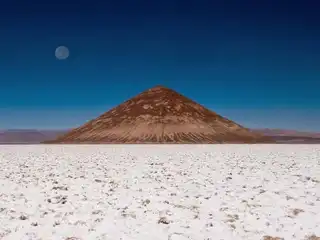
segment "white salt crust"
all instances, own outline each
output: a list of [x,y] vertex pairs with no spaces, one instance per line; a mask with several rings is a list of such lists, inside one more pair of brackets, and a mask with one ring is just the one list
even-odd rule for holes
[[0,145],[0,239],[11,240],[38,240],[64,240],[71,236],[84,240],[96,239],[103,240],[221,240],[258,240],[267,235],[283,238],[287,240],[301,240],[312,234],[320,236],[320,145],[151,145]]

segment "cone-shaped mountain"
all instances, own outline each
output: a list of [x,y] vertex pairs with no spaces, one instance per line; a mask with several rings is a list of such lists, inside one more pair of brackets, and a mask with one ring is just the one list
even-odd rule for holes
[[250,143],[269,142],[269,139],[258,134],[254,133],[238,124],[223,117],[180,94],[168,88],[161,86],[156,86],[130,99],[98,117],[73,130],[53,141],[50,143]]

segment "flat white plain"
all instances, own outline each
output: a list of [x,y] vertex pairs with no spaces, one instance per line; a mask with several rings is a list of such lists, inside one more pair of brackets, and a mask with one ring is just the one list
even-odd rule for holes
[[235,240],[239,239],[256,240],[268,235],[288,240],[301,239],[313,234],[320,236],[320,145],[156,145],[1,145],[0,150],[0,239],[64,240],[70,237],[77,237],[84,240],[90,239],[135,240],[182,240],[186,239],[197,240]]

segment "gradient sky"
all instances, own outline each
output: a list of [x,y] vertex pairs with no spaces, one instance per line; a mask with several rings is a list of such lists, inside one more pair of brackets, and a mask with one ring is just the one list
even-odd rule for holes
[[[277,0],[239,0],[235,1],[219,0],[183,0],[179,1],[171,0],[154,1],[150,0],[84,1],[16,1],[12,0],[2,4],[0,11],[1,49],[0,60],[0,129],[9,128],[68,128],[77,126],[135,95],[155,85],[165,85],[191,98],[222,115],[249,127],[285,128],[290,129],[320,131],[320,3],[316,0],[287,1]],[[54,51],[58,45],[64,45],[70,48],[70,58],[63,61],[55,59]]]

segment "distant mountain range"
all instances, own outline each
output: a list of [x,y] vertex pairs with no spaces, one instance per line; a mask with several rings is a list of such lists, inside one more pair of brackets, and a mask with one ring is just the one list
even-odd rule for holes
[[[46,130],[24,129],[10,129],[8,130],[0,130],[0,144],[37,144],[49,140],[53,140],[62,135],[68,132],[70,130]],[[304,132],[292,130],[272,129],[252,129],[252,131],[268,136],[272,137],[276,142],[281,143],[295,143],[316,144],[314,143],[320,144],[320,133],[314,132]]]
[[26,129],[11,129],[7,130],[0,130],[0,144],[37,144],[47,140],[51,140],[56,138],[62,134],[63,134],[68,131],[66,130],[46,130]]
[[252,131],[254,131],[264,135],[272,137],[277,143],[297,143],[304,144],[302,143],[309,144],[320,144],[320,132],[308,132],[291,130],[277,129],[252,129]]

